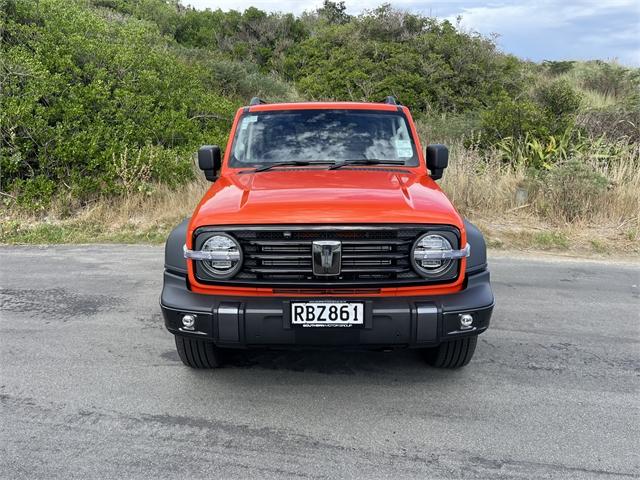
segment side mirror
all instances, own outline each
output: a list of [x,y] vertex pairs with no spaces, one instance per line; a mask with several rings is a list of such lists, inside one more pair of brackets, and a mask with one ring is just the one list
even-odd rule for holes
[[221,157],[221,152],[219,147],[214,145],[206,145],[199,148],[198,153],[198,161],[199,167],[204,173],[207,180],[212,182],[216,180],[218,171],[220,170],[222,162]]
[[430,177],[435,180],[442,178],[444,169],[448,167],[448,149],[445,145],[438,144],[427,145],[426,152],[426,158],[427,166],[430,172]]

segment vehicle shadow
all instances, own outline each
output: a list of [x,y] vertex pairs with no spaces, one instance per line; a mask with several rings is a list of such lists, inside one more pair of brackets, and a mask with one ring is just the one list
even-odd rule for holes
[[354,375],[358,373],[379,372],[408,365],[425,366],[419,350],[408,350],[383,351],[356,351],[322,350],[281,351],[273,350],[258,350],[238,351],[228,350],[224,352],[224,368],[258,369],[269,370],[286,370],[296,372],[308,372],[326,374]]
[[222,368],[212,373],[237,381],[244,377],[253,377],[257,374],[264,378],[273,375],[285,375],[292,380],[300,374],[304,374],[303,378],[308,380],[310,375],[320,380],[329,376],[339,376],[350,382],[359,381],[368,382],[372,380],[378,381],[385,379],[395,382],[423,382],[428,379],[451,378],[452,373],[463,372],[431,368],[424,360],[420,351],[415,349],[400,349],[402,350],[383,351],[306,350],[296,351],[254,350],[228,350],[224,352]]

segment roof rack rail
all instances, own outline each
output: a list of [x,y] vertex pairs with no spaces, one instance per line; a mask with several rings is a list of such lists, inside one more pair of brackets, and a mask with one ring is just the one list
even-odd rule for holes
[[258,105],[267,103],[266,101],[256,96],[250,100],[250,106]]
[[390,95],[386,97],[383,103],[387,104],[396,105],[400,105],[400,103],[398,102],[394,96]]

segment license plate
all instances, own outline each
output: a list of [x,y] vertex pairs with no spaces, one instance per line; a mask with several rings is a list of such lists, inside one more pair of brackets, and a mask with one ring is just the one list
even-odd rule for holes
[[305,327],[350,327],[353,325],[362,325],[364,322],[364,303],[360,302],[291,302],[291,321],[292,325],[301,325]]

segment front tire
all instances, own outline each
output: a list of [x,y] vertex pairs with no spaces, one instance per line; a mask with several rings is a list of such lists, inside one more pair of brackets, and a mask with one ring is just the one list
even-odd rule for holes
[[217,368],[220,364],[220,353],[213,343],[197,339],[193,339],[177,335],[175,335],[175,341],[178,354],[182,362],[187,366],[198,369],[208,369]]
[[461,368],[469,363],[474,354],[477,342],[477,335],[470,336],[442,343],[437,347],[424,350],[423,354],[426,361],[429,365],[438,368],[446,368],[450,369]]

